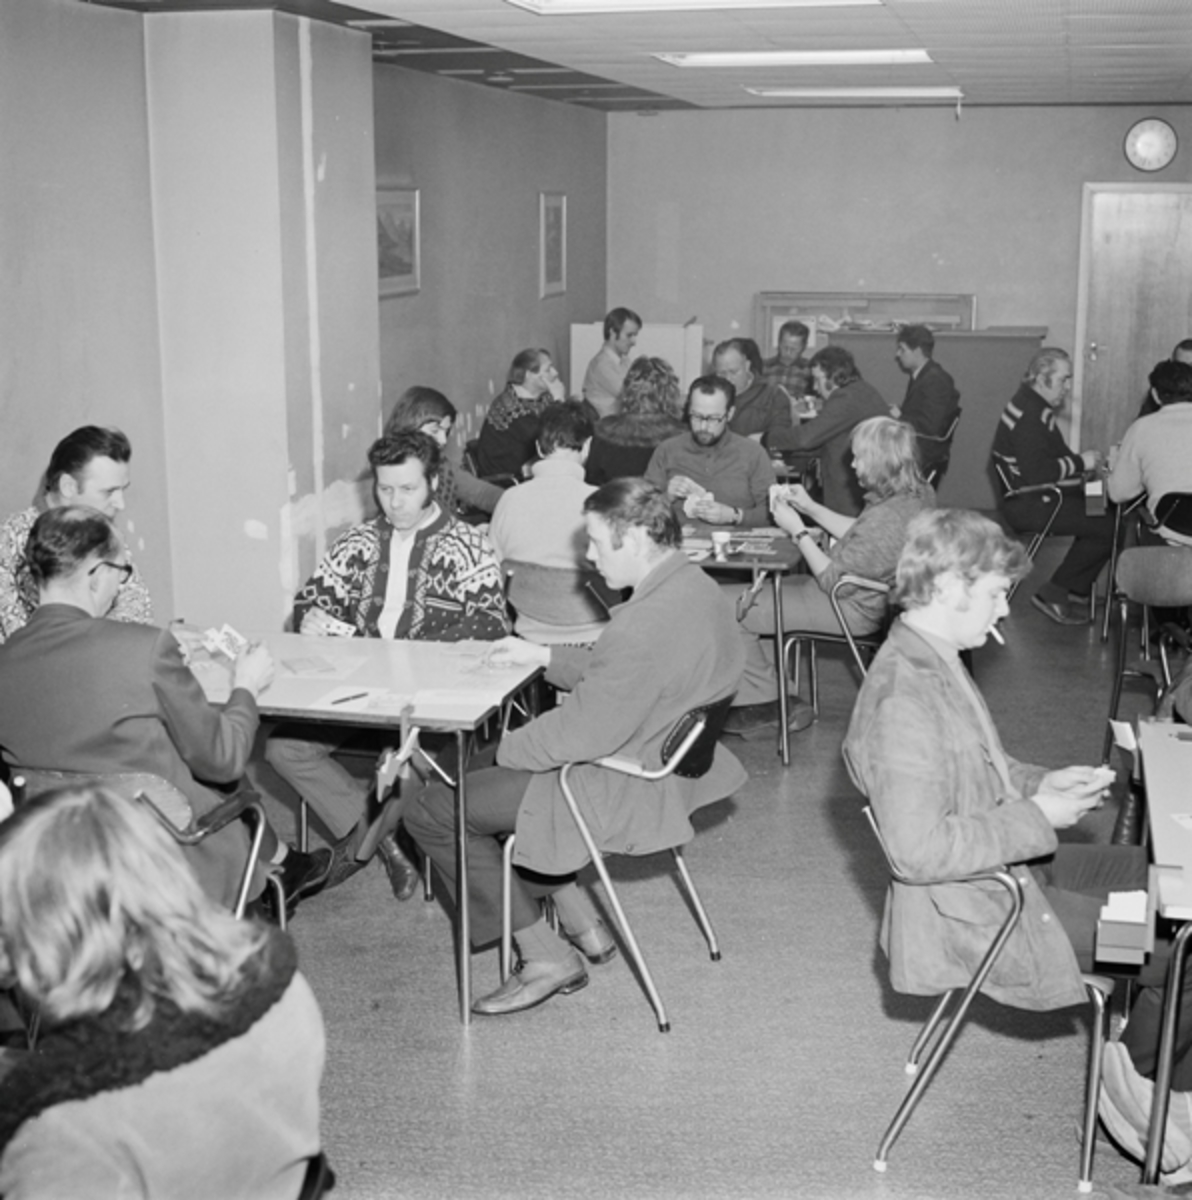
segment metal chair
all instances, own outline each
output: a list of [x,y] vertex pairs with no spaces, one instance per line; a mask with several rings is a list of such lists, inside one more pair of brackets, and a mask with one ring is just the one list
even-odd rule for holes
[[840,628],[840,633],[802,630],[787,631],[781,651],[790,659],[790,652],[794,650],[793,668],[788,666],[788,677],[798,692],[803,642],[808,644],[810,691],[812,708],[818,715],[818,671],[816,648],[818,642],[839,645],[847,645],[863,679],[867,672],[867,662],[862,650],[871,658],[884,641],[888,630],[891,614],[888,606],[885,619],[877,631],[864,635],[854,634],[847,623],[840,603],[840,591],[847,586],[888,596],[891,587],[883,582],[851,574],[844,574],[834,584],[828,597]]
[[1103,643],[1108,640],[1114,597],[1120,598],[1116,590],[1116,569],[1123,542],[1126,535],[1126,520],[1136,515],[1144,522],[1149,514],[1144,506],[1145,495],[1140,495],[1130,502],[1116,505],[1114,509],[1114,521],[1113,540],[1108,572],[1107,597],[1102,623],[1101,639]]
[[[649,769],[635,761],[613,757],[597,758],[592,765],[653,782],[673,774],[692,779],[702,777],[710,769],[718,740],[733,699],[731,694],[723,699],[691,709],[678,721],[663,744],[659,769]],[[603,854],[581,812],[570,783],[570,771],[581,763],[566,763],[561,770],[559,780],[564,798],[602,883],[619,932],[657,1018],[660,1033],[670,1032],[670,1021],[638,943],[607,870]],[[684,859],[680,845],[670,848],[684,890],[707,944],[712,962],[718,962],[721,956],[717,938]],[[501,952],[501,979],[507,979],[512,968],[511,890],[514,837],[510,835],[504,845],[503,874],[503,914]]]
[[[232,796],[204,814],[196,816],[187,797],[167,780],[149,772],[107,773],[73,772],[20,768],[12,775],[17,803],[56,788],[89,784],[104,787],[130,802],[144,804],[177,844],[193,847],[242,817],[249,819],[253,827],[249,851],[238,888],[234,912],[237,918],[243,918],[247,906],[248,894],[266,826],[266,819],[261,803],[246,792]],[[285,898],[281,883],[276,874],[268,873],[267,882],[275,891],[279,927],[285,928]]]
[[1158,500],[1154,507],[1153,521],[1149,522],[1160,536],[1169,533],[1185,538],[1192,538],[1192,493],[1167,493]]
[[923,473],[926,482],[934,488],[942,477],[950,461],[950,450],[961,415],[959,408],[953,419],[943,434],[936,436],[920,433],[916,433],[916,442],[926,447],[926,452],[921,455],[925,463]]
[[599,626],[608,621],[613,607],[621,598],[610,590],[596,571],[579,567],[569,568],[552,567],[530,562],[508,559],[502,563],[507,602],[517,615],[551,629],[541,637],[532,636],[527,639],[545,644],[576,644],[594,641],[599,634]]
[[[1012,482],[1014,473],[1006,457],[994,451],[991,456],[1001,491],[1001,504],[1014,499],[1031,496],[1041,496],[1054,506],[1042,529],[1017,531],[1031,534],[1026,549],[1028,559],[1033,562],[1043,541],[1049,536],[1061,509],[1064,492],[1084,487],[1082,477],[1050,483],[1027,485],[1015,487]],[[1095,619],[1096,592],[1095,588],[1090,591],[1090,620]],[[1017,580],[1010,588],[1007,595],[1007,601],[1011,601],[1022,580]]]
[[[943,992],[913,1044],[904,1070],[914,1079],[879,1144],[873,1166],[878,1173],[887,1171],[889,1153],[935,1076],[959,1032],[970,1005],[982,987],[1020,919],[1023,906],[1022,885],[1008,868],[1001,867],[950,880],[921,880],[908,878],[893,862],[870,806],[863,809],[885,856],[892,877],[901,885],[914,887],[948,883],[994,882],[1006,890],[1009,910],[968,985]],[[1082,975],[1093,1009],[1094,1023],[1091,1035],[1085,1085],[1085,1096],[1078,1189],[1082,1193],[1090,1192],[1096,1137],[1097,1106],[1100,1091],[1103,1050],[1109,1036],[1108,1001],[1114,990],[1114,981],[1105,975]]]
[[[1156,607],[1181,607],[1192,605],[1192,546],[1140,546],[1125,549],[1118,559],[1114,583],[1119,605],[1119,636],[1116,665],[1108,715],[1109,722],[1117,718],[1124,682],[1127,677],[1143,678],[1157,687],[1156,703],[1173,683],[1169,653],[1173,640],[1171,634],[1160,628],[1158,640],[1160,678],[1156,679],[1152,671],[1127,664],[1128,621],[1130,604],[1143,605],[1144,619],[1148,609]],[[1108,764],[1113,746],[1113,731],[1107,723],[1103,746],[1102,764]]]

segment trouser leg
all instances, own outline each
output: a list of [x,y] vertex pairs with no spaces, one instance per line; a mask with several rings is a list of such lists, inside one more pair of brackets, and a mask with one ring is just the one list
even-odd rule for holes
[[[1096,923],[1109,892],[1147,889],[1147,854],[1143,847],[1061,845],[1051,862],[1036,870],[1043,891],[1069,937],[1082,971],[1098,971],[1095,957]],[[1122,1039],[1138,1072],[1151,1079],[1155,1072],[1166,975],[1171,952],[1170,942],[1157,938],[1154,952],[1135,975],[1140,988]],[[1173,1089],[1192,1092],[1192,1001],[1192,970],[1185,977],[1176,1039]]]
[[[777,673],[774,655],[782,649],[774,646],[774,601],[771,587],[767,584],[759,592],[750,608],[741,617],[739,626],[746,651],[746,665],[733,705],[739,706],[773,702],[777,697]],[[838,633],[840,628],[828,598],[812,576],[798,576],[782,582],[783,628],[788,632],[799,630]],[[735,603],[743,588],[738,583],[728,586]]]
[[[502,851],[498,835],[514,832],[520,805],[532,774],[495,766],[467,775],[467,821],[469,906],[472,944],[477,948],[498,940],[501,931]],[[404,817],[407,830],[424,853],[433,862],[453,898],[456,894],[455,799],[451,790],[441,783],[432,782],[409,804]],[[532,890],[515,870],[512,883],[512,928],[515,933],[534,924],[542,915]],[[541,895],[552,889],[545,885],[535,890]]]
[[[1089,516],[1085,511],[1083,493],[1073,491],[1064,493],[1059,514],[1051,528],[1051,536],[1070,536],[1075,539],[1065,558],[1048,583],[1039,588],[1040,595],[1049,600],[1065,601],[1068,592],[1087,597],[1111,555],[1114,523],[1112,515]],[[1008,502],[1005,507],[1006,518],[1012,528],[1021,532],[1036,532],[1044,528],[1053,510],[1054,500],[1050,497],[1029,497]]]
[[347,835],[365,814],[369,787],[349,774],[331,755],[342,746],[348,734],[330,729],[311,728],[304,731],[295,726],[284,726],[267,740],[265,758],[276,772],[307,801],[337,840]]

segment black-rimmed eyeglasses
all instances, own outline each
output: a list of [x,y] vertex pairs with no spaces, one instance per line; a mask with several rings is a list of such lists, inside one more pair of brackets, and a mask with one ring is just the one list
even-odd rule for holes
[[128,582],[133,572],[134,568],[131,563],[119,563],[107,560],[102,560],[94,565],[88,572],[88,576],[94,575],[101,567],[107,567],[119,573],[121,585]]

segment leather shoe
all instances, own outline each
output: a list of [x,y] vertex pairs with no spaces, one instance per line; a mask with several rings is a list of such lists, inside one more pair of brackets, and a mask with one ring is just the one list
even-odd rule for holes
[[[723,727],[723,733],[747,739],[762,736],[777,728],[780,716],[778,700],[758,704],[738,706],[731,709]],[[813,707],[798,696],[789,696],[788,701],[788,729],[792,732],[799,732],[809,727],[817,719]]]
[[1078,626],[1087,625],[1089,621],[1087,610],[1078,613],[1070,606],[1062,602],[1048,600],[1037,593],[1031,596],[1031,605],[1055,623],[1066,626]]
[[571,994],[587,986],[589,979],[587,971],[578,955],[572,952],[565,962],[541,961],[528,961],[494,992],[475,1001],[471,1010],[478,1015],[504,1015],[524,1011],[542,1004],[556,994]]
[[332,862],[332,850],[323,848],[307,855],[291,846],[277,873],[280,878],[288,907],[302,896],[320,888],[327,880]]
[[398,901],[406,901],[414,894],[418,883],[418,875],[414,866],[405,856],[400,849],[393,834],[389,834],[381,839],[377,846],[377,852],[386,871],[393,894]]
[[597,965],[609,962],[618,952],[617,946],[603,923],[598,921],[594,926],[580,933],[566,933],[566,937],[584,956],[590,962]]

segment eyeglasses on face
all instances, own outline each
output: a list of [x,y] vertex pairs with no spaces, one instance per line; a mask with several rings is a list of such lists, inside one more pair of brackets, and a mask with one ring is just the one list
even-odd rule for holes
[[728,419],[727,414],[711,415],[698,414],[692,413],[690,416],[691,423],[717,427],[724,425]]
[[88,572],[88,576],[94,575],[101,567],[107,567],[119,573],[121,586],[130,579],[134,569],[132,563],[119,563],[106,560],[102,560],[94,565]]

